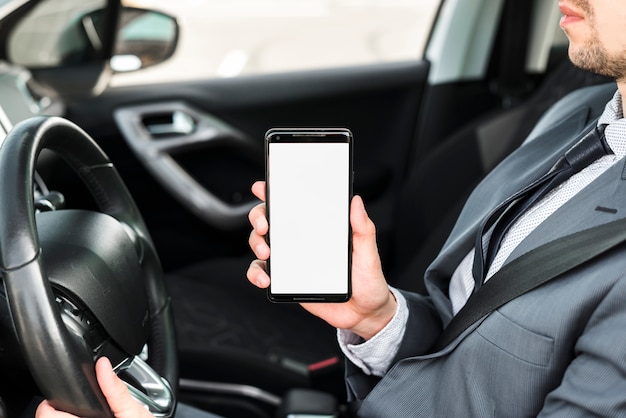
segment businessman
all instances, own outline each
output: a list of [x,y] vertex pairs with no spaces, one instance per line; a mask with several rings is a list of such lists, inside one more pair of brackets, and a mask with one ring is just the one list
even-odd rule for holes
[[[560,102],[543,117],[524,145],[490,173],[471,195],[445,245],[425,274],[427,297],[387,288],[376,250],[374,227],[368,218],[359,197],[353,198],[351,220],[354,232],[354,294],[350,302],[342,305],[305,305],[306,309],[339,329],[339,341],[348,360],[347,382],[350,399],[361,403],[357,413],[362,417],[431,416],[626,416],[626,302],[626,248],[611,250],[562,274],[547,283],[520,296],[471,324],[464,332],[443,348],[431,351],[442,330],[463,307],[471,295],[477,294],[503,266],[546,243],[626,216],[626,184],[623,158],[626,154],[626,122],[622,105],[622,93],[626,93],[626,1],[591,0],[561,1],[561,26],[570,39],[569,57],[577,66],[616,78],[617,85],[588,88]],[[598,127],[605,133],[604,149],[576,173],[558,184],[517,218],[494,248],[489,239],[503,228],[484,220],[502,203],[547,172],[566,150]],[[263,239],[268,229],[262,205],[249,215],[254,229],[249,242],[258,257],[248,270],[248,280],[260,287],[268,287],[270,279],[263,266],[271,251]],[[255,194],[263,200],[263,184],[255,184]],[[488,263],[476,252],[494,253]]]
[[[376,245],[375,229],[359,196],[352,200],[350,219],[353,231],[353,295],[349,302],[341,304],[304,304],[305,309],[338,328],[338,340],[348,360],[346,380],[349,396],[361,417],[449,416],[626,416],[626,248],[618,246],[564,271],[540,287],[527,291],[471,323],[464,331],[440,347],[436,344],[444,329],[463,308],[489,286],[489,281],[521,257],[544,245],[582,231],[626,218],[626,123],[621,97],[626,93],[626,0],[566,0],[559,2],[563,16],[560,24],[570,40],[569,57],[575,65],[614,78],[618,84],[583,89],[564,99],[547,112],[524,143],[484,179],[469,198],[445,245],[424,275],[428,297],[389,287],[384,277]],[[249,267],[247,277],[252,284],[265,289],[271,283],[264,266],[271,252],[265,240],[268,229],[264,204],[249,212],[253,229],[248,242],[258,258]],[[105,360],[96,365],[100,385],[117,417],[122,408],[133,407],[128,395],[119,385]],[[544,176],[565,153],[576,170],[563,179],[552,174]],[[593,152],[574,153],[574,145],[589,137],[597,138]],[[38,417],[53,417],[57,413],[44,401],[38,411]],[[253,184],[254,194],[264,201],[264,183]]]

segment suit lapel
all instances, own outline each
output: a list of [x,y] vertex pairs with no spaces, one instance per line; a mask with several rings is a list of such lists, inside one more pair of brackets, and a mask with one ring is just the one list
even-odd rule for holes
[[427,270],[425,276],[426,287],[442,317],[444,324],[448,323],[452,316],[452,310],[448,295],[449,280],[457,266],[472,248],[480,222],[495,206],[546,172],[561,155],[586,132],[590,111],[589,107],[582,107],[572,112],[553,127],[523,146],[497,166],[474,191],[468,200],[456,224],[438,256]]
[[[606,224],[626,219],[626,158],[622,158],[595,180],[586,187],[543,222],[525,239],[519,244],[506,261],[505,266],[534,249],[558,239],[571,235],[578,232],[585,231],[585,237],[589,239],[586,230],[603,225],[610,229],[615,227]],[[479,314],[480,318],[467,326],[458,336],[453,331],[454,339],[444,345],[438,343],[436,349],[428,357],[436,357],[450,353],[468,335],[475,331],[488,315]],[[450,321],[456,322],[467,313],[462,310],[453,321],[451,313],[443,313],[444,324],[449,325]],[[585,247],[575,246],[571,248],[574,258],[580,262],[586,261],[585,255],[576,255],[575,250]],[[486,299],[479,299],[474,306],[490,306]],[[598,242],[610,237],[604,230],[598,237]],[[515,277],[507,277],[505,284]],[[475,297],[483,296],[480,291]],[[520,288],[519,282],[513,288]],[[489,298],[492,302],[495,295]],[[551,258],[546,252],[546,257]],[[615,233],[610,236],[616,237]],[[568,265],[567,269],[573,268]],[[556,275],[564,274],[561,272]]]
[[566,203],[537,227],[531,234],[523,240],[507,259],[507,263],[537,247],[564,236],[626,217],[626,179],[623,175],[626,161],[622,160],[616,163],[584,189]]

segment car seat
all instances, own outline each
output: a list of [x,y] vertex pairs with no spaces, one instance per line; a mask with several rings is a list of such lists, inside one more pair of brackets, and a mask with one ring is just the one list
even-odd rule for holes
[[388,279],[394,285],[404,289],[424,293],[425,289],[422,278],[427,267],[438,253],[454,224],[466,199],[477,183],[501,160],[520,145],[546,110],[564,96],[578,88],[614,81],[609,78],[585,71],[575,66],[567,59],[563,59],[544,79],[539,89],[526,100],[514,107],[506,110],[498,109],[468,124],[430,150],[427,155],[421,156],[408,174],[398,195],[394,217],[397,222],[390,252],[394,256],[389,264],[391,268]]

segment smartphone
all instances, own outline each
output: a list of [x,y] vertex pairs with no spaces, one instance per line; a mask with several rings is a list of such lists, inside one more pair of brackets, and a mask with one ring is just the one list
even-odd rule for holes
[[346,302],[351,296],[351,231],[349,219],[349,212],[353,180],[353,135],[347,128],[274,128],[267,131],[265,139],[266,183],[266,204],[269,227],[268,240],[270,247],[270,255],[267,266],[271,281],[268,291],[268,298],[274,302]]

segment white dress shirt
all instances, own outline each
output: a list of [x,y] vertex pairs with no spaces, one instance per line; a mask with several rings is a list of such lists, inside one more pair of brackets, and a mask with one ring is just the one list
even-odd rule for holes
[[[514,249],[540,224],[564,204],[614,164],[626,155],[626,122],[622,110],[622,98],[618,91],[607,105],[597,124],[606,124],[605,137],[613,153],[600,158],[558,186],[532,207],[513,224],[505,236],[484,280],[489,280],[502,266]],[[338,338],[340,346],[346,357],[366,373],[381,376],[388,370],[396,354],[403,336],[408,316],[408,309],[404,297],[392,287],[391,289],[398,303],[398,310],[388,325],[371,339],[365,342],[358,336],[346,330],[338,330]],[[449,291],[454,315],[464,306],[474,289],[474,279],[472,273],[474,250],[471,250],[459,265],[453,274],[450,282]],[[490,230],[484,240],[484,245],[488,245]]]

